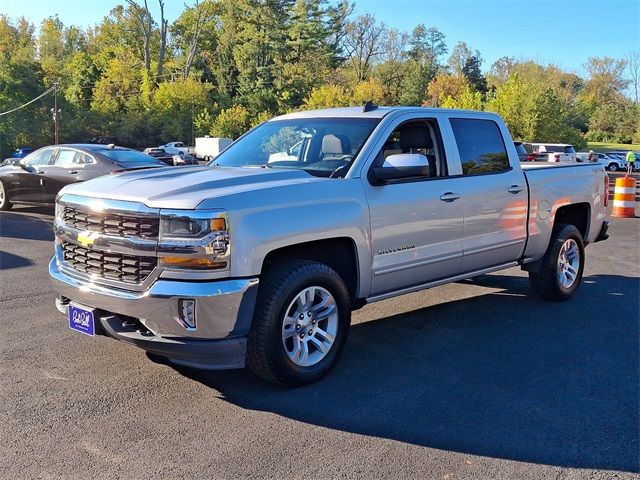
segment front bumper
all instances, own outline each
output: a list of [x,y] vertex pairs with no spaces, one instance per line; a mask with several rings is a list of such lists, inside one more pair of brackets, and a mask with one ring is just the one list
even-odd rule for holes
[[[245,366],[246,346],[246,336],[250,328],[257,293],[258,279],[238,279],[215,281],[183,281],[158,279],[144,292],[135,292],[106,287],[60,271],[55,255],[48,266],[53,288],[57,296],[56,305],[59,311],[66,314],[70,302],[94,308],[98,332],[136,345],[150,352],[167,357],[175,363],[201,368],[214,369],[241,368]],[[180,319],[179,300],[195,300],[196,328],[186,328]]]

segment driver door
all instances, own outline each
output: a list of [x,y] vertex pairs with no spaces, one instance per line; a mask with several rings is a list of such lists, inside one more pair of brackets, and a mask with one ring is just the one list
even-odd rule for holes
[[449,170],[437,121],[432,118],[417,118],[397,125],[374,160],[373,167],[382,162],[387,156],[399,153],[420,153],[425,155],[433,166],[427,176],[402,180],[382,185],[373,185],[370,177],[363,179],[370,212],[372,255],[372,296],[380,295],[427,283],[455,275],[461,272],[463,249],[463,213],[458,193],[460,189],[460,179],[448,174]]
[[21,160],[19,170],[16,171],[11,182],[11,196],[15,201],[34,202],[44,202],[43,190],[44,186],[44,173],[42,168],[50,162],[55,151],[55,148],[49,147],[45,147],[30,154]]

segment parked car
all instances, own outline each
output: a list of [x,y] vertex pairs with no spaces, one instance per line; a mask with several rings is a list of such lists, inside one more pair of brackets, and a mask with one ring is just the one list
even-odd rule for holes
[[173,155],[172,159],[173,161],[173,165],[177,166],[192,165],[198,165],[197,159],[191,155],[180,152],[179,154]]
[[157,148],[162,148],[167,154],[171,155],[175,155],[181,152],[185,154],[189,154],[189,148],[185,146],[182,142],[170,142],[166,144],[160,146]]
[[36,149],[29,147],[18,147],[14,152],[11,158],[15,158],[20,159],[33,152]]
[[161,161],[167,165],[174,165],[173,156],[169,154],[161,147],[151,147],[144,149],[143,153],[144,153],[153,157],[160,161]]
[[577,162],[576,152],[572,144],[532,143],[533,151],[534,154],[546,156],[548,162]]
[[603,164],[606,170],[614,172],[623,168],[626,168],[626,161],[616,156],[611,156],[606,153],[596,152],[594,154],[596,157],[597,162]]
[[106,174],[155,167],[164,166],[164,164],[149,156],[137,151],[121,147],[92,144],[70,144],[44,147],[35,151],[21,159],[14,159],[0,166],[0,210],[10,209],[14,203],[45,204],[53,204],[58,193],[63,187],[69,184],[86,181]]
[[614,171],[627,170],[626,152],[614,151],[604,152],[609,158],[613,159],[613,162],[607,170]]
[[[347,339],[352,310],[365,304],[518,265],[528,272],[533,290],[546,300],[569,300],[579,287],[585,262],[584,246],[607,238],[608,175],[599,164],[521,163],[504,120],[492,113],[405,107],[374,107],[370,106],[291,113],[263,123],[233,143],[207,167],[191,167],[104,177],[68,188],[58,200],[54,230],[57,242],[49,267],[57,307],[73,330],[89,335],[103,334],[138,346],[178,364],[209,369],[248,367],[262,379],[286,385],[301,385],[320,379],[334,367]],[[287,151],[304,137],[310,143],[296,160],[268,161],[273,153]],[[101,221],[130,221],[133,230],[126,234],[106,232]],[[75,212],[96,219],[88,226],[74,224]]]

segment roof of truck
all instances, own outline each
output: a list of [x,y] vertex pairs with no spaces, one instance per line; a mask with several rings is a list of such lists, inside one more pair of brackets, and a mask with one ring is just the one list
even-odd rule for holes
[[382,118],[391,113],[401,111],[411,112],[422,111],[431,113],[444,112],[452,113],[452,111],[477,114],[480,113],[485,114],[488,112],[480,112],[469,110],[458,110],[437,108],[405,106],[397,107],[379,106],[365,112],[362,106],[358,107],[348,107],[299,111],[275,117],[271,120],[291,119],[296,118],[317,118],[321,117],[334,118]]

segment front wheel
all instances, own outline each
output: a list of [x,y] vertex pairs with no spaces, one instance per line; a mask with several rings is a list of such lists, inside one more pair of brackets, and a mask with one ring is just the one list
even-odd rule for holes
[[348,334],[351,312],[349,293],[342,279],[333,269],[321,263],[309,261],[290,261],[277,266],[265,274],[261,282],[253,323],[248,340],[247,365],[258,376],[273,383],[290,386],[304,385],[318,380],[327,374],[336,364]]
[[3,183],[0,180],[0,210],[8,210],[12,208],[12,204],[10,202],[8,198],[8,196]]
[[554,230],[549,247],[541,261],[541,269],[537,272],[529,272],[530,283],[535,292],[541,297],[547,300],[558,301],[567,300],[572,297],[581,282],[584,266],[584,246],[582,236],[578,229],[573,225],[563,225],[557,226]]
[[614,172],[618,170],[618,165],[614,163],[611,164],[607,166],[609,171]]

